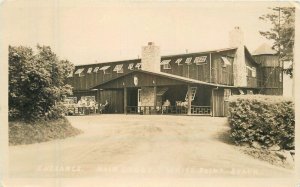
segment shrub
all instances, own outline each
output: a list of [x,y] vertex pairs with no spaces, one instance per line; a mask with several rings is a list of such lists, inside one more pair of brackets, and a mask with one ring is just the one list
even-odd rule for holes
[[37,45],[37,50],[35,53],[30,47],[18,46],[19,47],[9,46],[9,120],[15,120],[34,121],[42,119],[46,117],[45,115],[55,109],[55,103],[61,101],[63,95],[69,95],[72,91],[72,87],[66,83],[67,78],[73,69],[73,65],[67,60],[60,60],[56,54],[47,46],[43,46]]
[[238,145],[247,144],[252,145],[253,141],[259,143],[263,148],[268,148],[277,144],[282,149],[291,150],[289,149],[294,149],[295,125],[294,114],[294,104],[291,99],[278,96],[248,95],[231,96],[229,100],[229,110],[230,114],[229,119],[229,124],[231,128],[231,137]]

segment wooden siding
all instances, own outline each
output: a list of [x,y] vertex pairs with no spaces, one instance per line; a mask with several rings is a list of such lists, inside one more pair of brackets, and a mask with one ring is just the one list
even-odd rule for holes
[[255,78],[252,74],[252,71],[247,68],[246,67],[247,75],[247,87],[249,87],[254,88],[259,86],[261,84],[259,83],[260,77],[260,73],[258,73],[260,68],[258,64],[254,62],[253,61],[249,55],[246,55],[245,62],[247,67],[254,68],[256,68],[256,76]]
[[103,90],[99,92],[100,96],[100,101],[99,103],[105,104],[106,100],[109,102],[108,112],[111,113],[124,113],[124,95],[123,97],[124,92],[121,88],[120,90]]
[[[128,69],[128,65],[133,62],[134,66],[138,63],[140,63],[140,59],[135,60],[122,61],[106,63],[88,65],[78,66],[76,66],[75,73],[79,68],[84,68],[84,70],[81,75],[80,78],[78,74],[74,74],[73,77],[68,78],[67,83],[71,85],[72,85],[74,90],[85,90],[90,89],[90,88],[112,79],[121,76],[130,72],[134,70],[132,70]],[[118,73],[114,71],[113,70],[117,64],[123,64],[123,73]],[[106,66],[111,66],[106,71],[100,70],[100,68]],[[91,73],[87,73],[88,68],[92,68],[92,72]],[[97,67],[99,67],[99,69],[97,73],[93,70]]]
[[[162,60],[171,60],[170,63],[171,69],[165,69],[161,65],[161,72],[163,72],[181,76],[202,81],[228,85],[233,85],[233,66],[229,65],[223,68],[223,63],[221,57],[227,57],[232,64],[235,54],[236,50],[234,49],[232,50],[217,52],[213,52],[189,54],[179,55],[170,56],[162,57]],[[207,56],[206,61],[198,65],[194,63],[195,58],[200,56]],[[189,65],[185,63],[187,58],[192,58],[191,63]],[[177,59],[182,59],[180,65],[176,64]],[[210,71],[210,65],[213,68]]]
[[213,89],[212,94],[212,106],[213,116],[216,117],[221,117],[225,116],[224,101],[224,89]]
[[[140,72],[135,72],[118,79],[112,80],[100,86],[101,88],[106,89],[117,89],[127,87],[131,88],[138,87],[157,86],[177,85],[183,85],[185,84],[181,81],[180,81],[165,77],[159,77],[155,75],[147,74]],[[134,77],[137,77],[138,81],[138,85],[134,85]]]
[[254,55],[253,57],[257,63],[258,62],[261,66],[262,67],[279,67],[280,65],[279,61],[279,57],[276,55]]
[[[262,90],[264,91],[260,92],[269,95],[282,95],[283,91],[283,85],[282,72],[282,68],[278,67],[275,68],[271,67],[264,67],[260,70],[262,70]],[[281,82],[280,79],[280,75],[281,77]]]

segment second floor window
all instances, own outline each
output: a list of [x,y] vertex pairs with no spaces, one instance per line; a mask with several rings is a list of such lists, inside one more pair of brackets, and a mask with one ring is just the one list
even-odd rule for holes
[[117,65],[116,65],[113,71],[116,71],[118,73],[123,73],[123,64],[119,64]]
[[172,60],[163,60],[162,62],[161,60],[161,65],[163,65],[163,69],[171,69],[170,62]]

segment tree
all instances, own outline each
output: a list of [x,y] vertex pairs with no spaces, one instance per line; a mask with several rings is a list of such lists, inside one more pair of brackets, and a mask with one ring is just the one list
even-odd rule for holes
[[268,39],[273,40],[274,42],[272,48],[277,51],[279,56],[280,62],[293,62],[290,64],[292,64],[289,68],[285,69],[285,73],[289,74],[292,78],[293,76],[293,66],[294,58],[293,51],[294,47],[295,29],[295,8],[293,7],[274,7],[276,8],[271,8],[272,12],[268,14],[261,16],[260,19],[271,23],[272,27],[269,31],[260,31],[260,34]]
[[52,52],[50,47],[37,45],[37,51],[35,54],[30,47],[19,46],[17,47],[9,46],[9,115],[10,119],[19,119],[27,121],[32,121],[46,117],[47,114],[52,112],[55,108],[55,103],[61,100],[63,95],[70,94],[72,93],[72,87],[66,83],[67,77],[73,69],[73,65],[67,60],[59,60],[57,56]]

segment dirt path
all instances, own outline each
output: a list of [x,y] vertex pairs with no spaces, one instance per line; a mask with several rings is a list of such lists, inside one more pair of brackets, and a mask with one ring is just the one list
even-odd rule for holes
[[287,177],[292,175],[293,171],[277,167],[261,161],[253,159],[237,150],[234,146],[229,144],[224,141],[225,136],[222,136],[228,129],[225,118],[170,116],[107,115],[99,116],[87,116],[69,117],[72,125],[84,131],[84,134],[75,137],[38,144],[21,146],[16,146],[10,147],[10,176],[15,177],[95,177],[101,176],[106,177],[122,176],[127,177],[223,177]]

